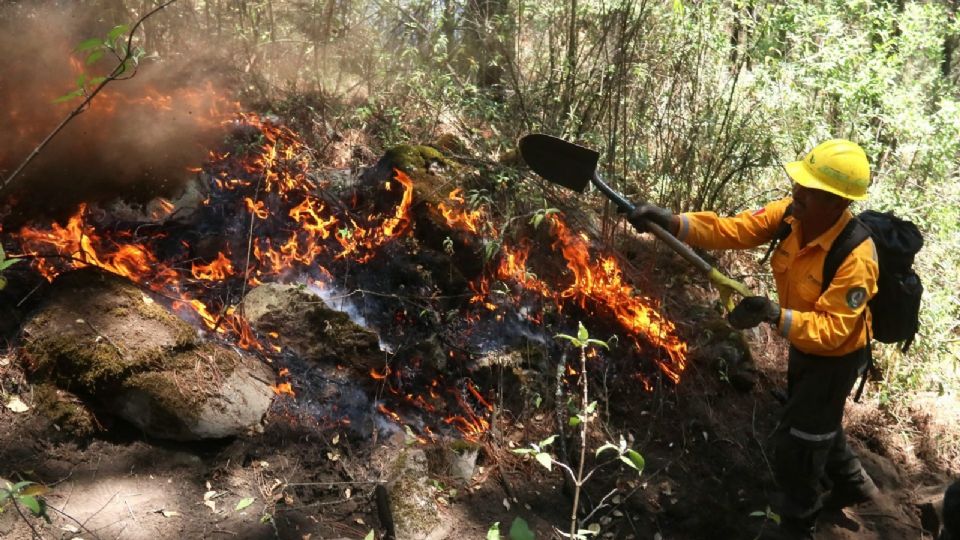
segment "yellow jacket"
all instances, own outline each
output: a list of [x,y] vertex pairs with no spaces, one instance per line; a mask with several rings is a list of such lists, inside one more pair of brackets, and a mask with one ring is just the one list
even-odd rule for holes
[[[856,247],[840,265],[827,290],[821,295],[822,272],[825,258],[831,245],[853,216],[848,209],[831,228],[805,246],[801,246],[800,224],[790,215],[785,220],[792,225],[792,232],[778,246],[771,259],[781,310],[778,326],[781,332],[796,348],[805,353],[826,356],[842,356],[867,345],[867,329],[871,319],[867,303],[876,293],[879,270],[875,245],[870,237]],[[756,247],[768,242],[773,238],[792,199],[788,197],[771,203],[759,210],[744,212],[733,217],[722,218],[711,212],[681,213],[678,238],[692,245],[709,249],[743,249]]]

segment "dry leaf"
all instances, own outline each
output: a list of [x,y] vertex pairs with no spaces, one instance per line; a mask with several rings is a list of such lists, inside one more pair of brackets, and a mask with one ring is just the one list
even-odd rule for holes
[[10,397],[10,398],[6,404],[6,407],[10,410],[15,413],[22,413],[28,411],[29,407],[21,400],[19,396],[14,395]]
[[213,511],[216,512],[216,501],[210,500],[206,500],[203,504],[208,507]]
[[178,516],[180,515],[180,513],[176,511],[162,510],[159,512],[164,516],[162,517],[168,518]]

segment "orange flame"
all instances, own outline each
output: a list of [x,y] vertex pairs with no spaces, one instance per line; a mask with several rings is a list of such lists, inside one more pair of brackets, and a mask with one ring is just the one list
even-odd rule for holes
[[232,263],[222,252],[218,252],[218,256],[216,260],[207,265],[192,264],[191,273],[196,279],[208,281],[221,281],[234,274],[234,269]]
[[447,204],[443,202],[438,203],[438,208],[445,219],[449,227],[457,229],[469,231],[475,234],[479,232],[481,223],[485,213],[483,209],[466,210],[466,200],[461,196],[462,188],[455,188],[448,196],[448,200],[455,204]]
[[633,295],[633,289],[622,281],[622,273],[615,258],[605,257],[593,263],[587,242],[583,237],[573,234],[556,214],[550,214],[550,219],[557,237],[554,245],[561,250],[574,277],[573,283],[559,294],[563,297],[578,299],[582,306],[588,298],[611,311],[631,334],[643,336],[652,344],[667,352],[670,362],[658,362],[661,371],[673,381],[677,383],[686,365],[687,344],[677,336],[675,325],[656,311],[656,304],[650,299]]

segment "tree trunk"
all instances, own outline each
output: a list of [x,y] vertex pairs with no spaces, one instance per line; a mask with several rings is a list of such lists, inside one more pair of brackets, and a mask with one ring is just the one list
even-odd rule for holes
[[[953,33],[949,33],[944,36],[942,48],[941,71],[941,75],[945,82],[949,82],[951,78],[953,62],[955,53],[960,42],[960,35]],[[952,0],[947,3],[948,15],[948,21],[952,23],[956,21],[960,0]]]
[[577,16],[578,6],[578,0],[570,0],[570,14],[568,22],[566,56],[564,66],[564,75],[562,83],[563,87],[561,102],[561,108],[560,115],[566,116],[572,103],[576,78],[576,59],[578,51],[577,26],[578,24]]
[[474,58],[478,67],[477,86],[495,100],[502,101],[504,97],[503,88],[504,70],[503,65],[510,48],[509,44],[513,42],[512,26],[508,17],[509,0],[471,0],[467,6],[469,30],[465,37],[466,51],[468,58]]

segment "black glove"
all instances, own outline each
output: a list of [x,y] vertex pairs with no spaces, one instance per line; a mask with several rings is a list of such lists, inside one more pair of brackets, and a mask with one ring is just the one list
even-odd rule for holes
[[766,322],[775,323],[779,321],[780,313],[780,308],[778,304],[761,295],[743,298],[735,308],[729,314],[727,318],[731,326],[737,329],[744,329],[756,327],[762,322]]
[[627,215],[627,219],[635,228],[638,232],[649,232],[647,225],[649,223],[654,223],[669,232],[672,230],[671,224],[674,218],[674,214],[669,210],[647,203],[640,203],[635,206],[634,210]]

